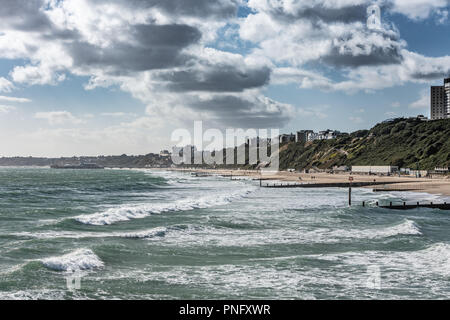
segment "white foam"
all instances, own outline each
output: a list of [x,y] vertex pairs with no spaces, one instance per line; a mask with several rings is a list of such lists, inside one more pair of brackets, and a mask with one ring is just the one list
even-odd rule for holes
[[347,238],[362,239],[374,239],[392,237],[400,235],[423,235],[419,227],[413,220],[406,219],[401,223],[396,225],[383,228],[357,229],[347,230],[337,230],[332,232],[332,235],[338,238],[341,237]]
[[142,239],[158,237],[164,237],[167,232],[167,228],[163,227],[159,227],[152,229],[138,232],[124,233],[119,234],[120,237],[127,238],[131,238]]
[[138,205],[125,205],[109,209],[103,212],[75,217],[75,220],[81,223],[91,225],[108,225],[133,219],[138,219],[147,217],[152,214],[157,214],[166,212],[185,211],[196,209],[208,208],[210,207],[224,205],[245,196],[255,188],[252,188],[229,193],[230,194],[213,194],[206,196],[194,198],[188,198],[167,203],[142,204]]
[[23,290],[11,292],[0,292],[0,300],[58,300],[64,300],[68,291],[49,289],[36,289],[34,290]]
[[403,223],[374,232],[374,237],[389,237],[399,235],[422,235],[422,233],[419,228],[417,224],[413,221],[408,219],[404,219],[406,220]]
[[74,239],[97,238],[135,238],[140,239],[158,237],[162,237],[166,235],[167,229],[166,227],[158,227],[154,228],[140,231],[118,232],[107,233],[101,232],[75,232],[65,231],[59,232],[55,231],[49,232],[24,232],[12,234],[12,235],[17,236],[21,236],[33,238],[38,239],[55,239],[59,238],[66,239]]
[[416,273],[426,274],[431,273],[443,276],[450,276],[450,245],[445,243],[436,243],[424,249],[416,251],[376,251],[354,252],[349,252],[336,254],[314,255],[310,257],[315,257],[320,259],[340,262],[346,265],[376,265],[388,267],[392,270],[403,271],[410,271]]
[[96,254],[92,250],[81,248],[83,249],[78,249],[68,254],[56,257],[52,257],[41,260],[42,262],[47,268],[58,271],[70,271],[91,270],[101,268],[105,265]]

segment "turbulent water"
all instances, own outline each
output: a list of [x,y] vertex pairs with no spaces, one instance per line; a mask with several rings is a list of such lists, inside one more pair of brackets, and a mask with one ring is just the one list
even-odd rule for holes
[[370,202],[368,207],[346,205],[347,189],[260,189],[256,181],[246,180],[233,181],[219,177],[193,177],[185,173],[142,170],[61,170],[26,168],[0,168],[0,299],[298,299],[361,299],[450,298],[450,212],[422,208],[403,212],[380,209],[373,206],[376,201],[449,201],[437,196],[413,193],[374,193],[366,189],[356,189],[353,193],[353,203]]

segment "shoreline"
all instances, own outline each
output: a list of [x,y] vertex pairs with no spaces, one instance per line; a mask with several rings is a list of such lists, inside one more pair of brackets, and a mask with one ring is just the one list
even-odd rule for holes
[[[378,186],[364,186],[363,188],[375,189],[379,192],[401,191],[408,192],[420,192],[450,197],[450,179],[442,178],[421,178],[409,177],[387,176],[373,176],[344,173],[335,174],[323,173],[316,173],[308,174],[293,172],[282,171],[276,172],[267,172],[262,174],[258,171],[254,170],[238,170],[234,169],[230,170],[222,169],[197,169],[167,168],[166,170],[173,171],[192,172],[210,174],[215,174],[230,177],[246,177],[267,182],[272,181],[301,183],[311,185],[315,185],[334,184],[339,185],[349,182],[349,176],[353,177],[353,183],[367,183],[375,181]],[[386,186],[381,183],[386,181]]]

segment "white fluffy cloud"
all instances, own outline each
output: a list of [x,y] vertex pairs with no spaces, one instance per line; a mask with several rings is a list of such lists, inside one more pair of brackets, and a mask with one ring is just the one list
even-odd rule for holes
[[[288,119],[286,106],[275,101],[259,104],[257,108],[251,104],[257,101],[267,101],[261,90],[269,83],[272,71],[266,60],[257,59],[209,48],[206,44],[217,39],[217,30],[236,19],[237,8],[241,1],[235,0],[156,1],[150,0],[145,1],[35,0],[29,5],[22,4],[28,10],[20,12],[17,2],[9,0],[4,4],[9,13],[3,22],[6,31],[0,37],[1,58],[29,60],[26,64],[14,67],[9,74],[13,82],[22,85],[56,85],[65,79],[68,73],[91,78],[85,88],[91,90],[97,87],[118,86],[146,104],[150,114],[169,119],[173,118],[206,120],[216,120],[219,115],[226,116],[229,122],[242,120],[242,113],[253,112],[255,119],[261,119],[261,124],[284,125]],[[220,110],[213,104],[226,102]],[[189,117],[178,112],[168,112],[182,109]],[[4,88],[9,90],[11,83],[5,82]],[[272,111],[275,104],[278,114]],[[205,95],[210,103],[205,105]]]
[[393,0],[393,6],[392,11],[403,14],[407,16],[412,19],[419,20],[427,18],[434,13],[437,13],[442,19],[442,14],[444,14],[446,8],[448,9],[449,4],[449,0]]
[[[261,0],[250,0],[248,4],[253,10],[253,14],[241,20],[239,33],[241,38],[253,42],[256,46],[250,56],[269,58],[272,63],[284,66],[273,71],[272,83],[297,82],[301,88],[317,88],[325,90],[337,90],[351,92],[363,90],[376,90],[411,82],[422,82],[443,77],[450,72],[450,57],[427,57],[407,50],[407,43],[401,39],[399,31],[385,20],[381,19],[382,27],[376,30],[368,28],[366,24],[367,10],[372,1],[357,0],[327,1],[318,0],[310,1],[283,0],[279,1]],[[423,0],[404,1],[400,0],[390,1],[377,1],[383,12],[390,11],[405,15],[412,19],[425,19],[434,14],[441,14],[450,3],[446,0],[427,1]],[[327,77],[316,70],[305,70],[305,65],[318,64],[332,70],[337,70],[341,76],[338,82]]]
[[26,98],[22,98],[6,96],[0,96],[0,101],[3,101],[15,103],[26,103],[31,102],[31,100]]
[[14,87],[12,83],[8,80],[2,77],[0,77],[0,92],[10,92]]
[[38,112],[34,115],[36,119],[40,119],[47,120],[50,125],[76,124],[84,123],[83,122],[83,120],[74,116],[73,114],[67,111],[53,111],[49,112]]

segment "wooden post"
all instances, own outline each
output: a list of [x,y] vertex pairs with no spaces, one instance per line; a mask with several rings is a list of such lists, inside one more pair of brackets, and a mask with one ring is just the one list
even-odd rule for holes
[[262,179],[260,177],[259,182],[260,187],[262,187]]
[[376,204],[377,208],[379,206],[379,202],[377,200]]
[[362,206],[365,207],[365,201],[363,201]]
[[353,205],[352,204],[351,194],[352,192],[352,183],[354,179],[351,175],[349,178],[349,206]]
[[350,181],[349,188],[349,206],[353,205],[352,204],[351,195],[352,190],[351,183]]

